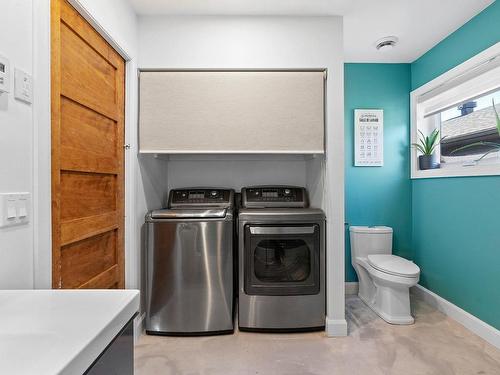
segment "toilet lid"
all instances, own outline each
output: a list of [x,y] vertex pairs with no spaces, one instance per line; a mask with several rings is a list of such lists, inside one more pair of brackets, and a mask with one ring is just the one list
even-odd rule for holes
[[381,254],[374,255],[368,255],[368,261],[370,265],[379,270],[383,272],[397,276],[408,277],[415,277],[419,275],[420,271],[419,267],[412,262],[398,256],[393,255]]

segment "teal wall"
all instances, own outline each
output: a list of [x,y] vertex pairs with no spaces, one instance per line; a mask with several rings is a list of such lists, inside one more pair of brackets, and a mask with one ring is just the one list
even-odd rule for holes
[[495,1],[494,3],[442,41],[437,45],[411,64],[411,74],[412,90],[417,88],[470,58],[487,48],[500,41],[500,1]]
[[[420,284],[500,330],[500,176],[484,177],[450,178],[412,180],[412,207],[413,241],[415,262],[422,268]],[[411,81],[413,90],[494,44],[500,41],[500,2],[496,2],[425,54],[411,65]]]
[[[408,149],[409,129],[410,64],[345,64],[345,145],[346,149],[345,166],[345,221],[351,225],[387,225],[394,228],[394,248],[396,254],[411,258],[411,182],[409,178],[409,153]],[[384,109],[384,167],[354,167],[353,132],[353,111],[358,108],[363,109]],[[356,274],[351,265],[349,235],[348,228],[346,225],[346,281],[356,281]]]

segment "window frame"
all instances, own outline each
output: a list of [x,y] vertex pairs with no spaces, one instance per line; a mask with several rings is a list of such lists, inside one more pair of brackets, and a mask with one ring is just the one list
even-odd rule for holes
[[[418,101],[423,95],[427,95],[434,90],[446,91],[448,90],[452,91],[454,86],[450,82],[454,81],[466,75],[471,75],[468,80],[475,79],[474,72],[479,67],[485,66],[494,59],[500,59],[500,41],[494,45],[461,64],[434,79],[420,87],[410,93],[410,144],[418,143],[418,128],[426,133],[424,124],[418,122],[417,119],[422,118],[423,107]],[[418,169],[418,158],[419,154],[415,148],[410,146],[410,163],[411,179],[450,177],[479,176],[485,176],[500,175],[500,163],[496,164],[483,165],[479,164],[471,166],[455,165],[451,165],[444,168],[421,170]],[[440,159],[440,146],[435,149]],[[488,71],[482,70],[481,75]],[[450,89],[445,89],[448,84]]]

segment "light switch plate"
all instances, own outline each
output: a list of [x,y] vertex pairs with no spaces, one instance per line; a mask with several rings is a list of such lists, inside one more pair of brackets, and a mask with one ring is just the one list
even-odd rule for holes
[[1,54],[0,56],[0,93],[6,92],[7,94],[9,91],[9,83],[10,85],[9,78],[9,70],[10,72],[9,64],[9,60],[3,56]]
[[28,223],[30,220],[30,193],[21,192],[19,193],[0,193],[0,228],[24,224]]
[[20,193],[16,195],[18,196],[16,207],[17,211],[17,219],[19,224],[24,224],[29,222],[29,218],[30,198],[30,194],[28,193]]
[[15,68],[14,71],[14,94],[15,98],[30,104],[32,103],[32,76],[25,72],[19,69]]

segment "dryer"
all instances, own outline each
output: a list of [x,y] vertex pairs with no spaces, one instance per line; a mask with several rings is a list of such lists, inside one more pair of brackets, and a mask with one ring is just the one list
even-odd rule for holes
[[243,330],[270,331],[298,331],[324,329],[326,316],[325,312],[326,298],[325,287],[325,213],[319,209],[309,208],[306,189],[300,187],[284,186],[255,186],[242,189],[241,195],[242,207],[238,214],[239,281],[238,306],[239,328]]

